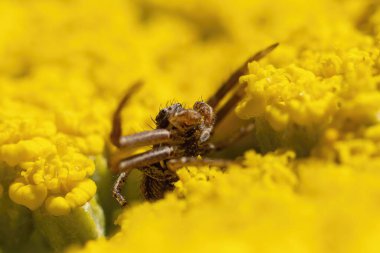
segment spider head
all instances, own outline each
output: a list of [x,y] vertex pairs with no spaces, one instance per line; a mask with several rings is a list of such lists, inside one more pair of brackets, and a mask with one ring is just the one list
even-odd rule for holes
[[199,134],[197,138],[201,144],[202,143],[208,140],[211,134],[215,120],[215,116],[213,110],[211,106],[204,102],[196,102],[192,109],[187,109],[183,108],[181,104],[177,103],[163,109],[159,112],[156,118],[156,123],[158,128],[173,128],[184,134],[188,133],[188,132],[196,129]]
[[165,108],[161,109],[155,119],[157,127],[160,128],[166,128],[169,126],[170,122],[169,123],[169,118],[176,114],[176,113],[181,111],[184,110],[184,109],[180,103],[176,103],[172,105]]
[[200,113],[192,109],[186,109],[182,108],[182,110],[179,110],[173,114],[169,116],[168,121],[169,121],[171,126],[183,133],[187,133],[188,131],[199,127],[202,123],[202,117]]
[[184,109],[180,103],[176,103],[172,105],[160,110],[155,120],[158,128],[174,128],[184,133],[202,123],[202,116],[196,111],[192,109]]

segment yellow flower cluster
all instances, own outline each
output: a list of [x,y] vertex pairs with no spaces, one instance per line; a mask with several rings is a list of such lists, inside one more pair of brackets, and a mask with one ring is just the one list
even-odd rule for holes
[[[69,86],[80,87],[75,89],[77,93],[86,92],[78,84],[72,83],[61,73],[56,73],[50,69],[44,69],[27,79],[3,78],[2,88],[7,88],[5,98],[1,102],[2,107],[0,127],[1,131],[0,140],[0,159],[8,165],[9,169],[19,171],[19,175],[9,187],[9,196],[14,202],[25,206],[33,211],[45,204],[46,211],[55,215],[67,214],[71,209],[82,205],[92,198],[96,191],[96,185],[87,177],[94,173],[95,167],[93,161],[87,156],[100,154],[104,147],[104,136],[109,126],[101,107],[105,106],[93,101],[83,93],[83,97],[76,99],[86,106],[91,106],[92,112],[79,112],[74,108],[79,105],[62,105],[62,96],[76,98]],[[78,194],[81,188],[85,188],[87,192]]]
[[[248,90],[250,94],[242,104],[239,110],[240,115],[247,118],[263,116],[267,119],[271,127],[277,131],[282,131],[292,123],[302,126],[311,126],[321,122],[330,123],[333,116],[337,114],[338,109],[342,117],[352,117],[354,121],[362,122],[370,117],[374,118],[375,114],[379,108],[375,102],[379,97],[377,89],[378,76],[372,74],[379,59],[380,50],[374,47],[369,50],[361,50],[354,48],[344,51],[337,49],[329,52],[317,51],[310,51],[302,52],[305,57],[282,68],[276,68],[272,65],[262,66],[256,62],[250,64],[250,74],[241,78],[241,81],[249,83]],[[367,115],[362,115],[364,110],[356,110],[368,106],[373,110],[366,111]],[[356,96],[359,91],[361,96]],[[357,113],[352,116],[352,112]]]
[[[380,4],[370,0],[281,0],[275,1],[247,0],[187,0],[183,1],[151,0],[68,1],[50,0],[13,1],[5,0],[0,3],[0,128],[0,252],[45,249],[46,241],[54,251],[91,239],[83,248],[72,248],[68,252],[245,252],[377,252],[379,231],[380,155]],[[249,56],[276,41],[281,45],[263,60],[250,63],[248,73],[240,77],[240,83],[247,83],[246,96],[235,109],[238,117],[255,121],[255,131],[245,139],[249,146],[244,156],[243,165],[232,165],[224,170],[217,168],[181,168],[174,192],[155,203],[141,203],[124,209],[115,222],[121,229],[109,238],[99,238],[114,220],[115,205],[111,193],[112,181],[105,162],[112,148],[108,141],[112,113],[119,99],[134,81],[143,80],[144,86],[132,99],[123,112],[123,130],[125,134],[149,128],[158,109],[175,100],[191,106],[194,101],[207,98],[229,74]],[[103,224],[103,209],[108,227]],[[223,136],[231,134],[226,126]]]
[[[96,63],[102,65],[103,59],[98,59],[96,53],[92,52],[91,47],[98,47],[97,39],[87,36],[101,31],[92,32],[89,28],[92,24],[75,26],[75,18],[79,22],[89,9],[83,8],[87,1],[78,2],[75,7],[57,2],[42,1],[24,2],[2,1],[0,5],[1,21],[4,25],[0,29],[3,38],[0,43],[0,54],[2,59],[9,59],[0,63],[0,88],[2,96],[0,118],[0,160],[6,163],[9,170],[17,170],[17,176],[6,191],[12,201],[34,210],[42,207],[48,213],[55,215],[68,214],[72,209],[82,206],[95,195],[96,186],[93,180],[88,178],[94,173],[95,166],[91,156],[102,154],[110,125],[109,117],[115,104],[117,97],[110,97],[105,93],[103,98],[100,96],[102,89],[94,85],[96,75],[114,76],[106,69],[102,68],[93,74]],[[95,5],[87,22],[106,14],[101,11],[101,2]],[[106,43],[95,50],[106,50],[112,46]],[[109,27],[117,27],[118,20],[114,20]],[[109,5],[108,9],[113,15],[115,10]],[[127,87],[119,87],[119,92]],[[108,37],[99,33],[99,37]],[[105,64],[106,68],[110,68],[110,64]],[[97,82],[102,82],[100,78],[96,78]],[[111,77],[107,82],[114,82]]]
[[[315,160],[294,164],[294,153],[282,153],[270,154],[264,157],[251,152],[246,155],[247,167],[243,169],[237,167],[231,168],[225,174],[214,168],[190,168],[179,171],[180,181],[177,185],[177,197],[172,194],[168,195],[165,200],[152,204],[145,203],[124,212],[116,222],[122,227],[119,233],[108,240],[103,239],[87,243],[85,249],[68,252],[96,252],[111,251],[120,252],[126,249],[133,251],[150,252],[208,252],[212,251],[225,252],[282,252],[286,251],[301,252],[376,252],[378,248],[377,235],[379,231],[380,220],[376,217],[379,206],[377,199],[380,188],[378,182],[380,175],[364,174],[346,166],[339,166]],[[298,171],[298,180],[292,172],[292,167]]]

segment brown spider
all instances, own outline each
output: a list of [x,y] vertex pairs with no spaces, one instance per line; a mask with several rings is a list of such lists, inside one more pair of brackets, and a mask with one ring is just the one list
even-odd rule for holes
[[[141,86],[141,82],[138,82],[131,87],[120,102],[114,114],[112,130],[110,136],[111,142],[120,149],[124,150],[147,146],[154,146],[151,150],[119,160],[116,165],[111,167],[115,173],[120,173],[113,188],[113,195],[122,207],[128,203],[121,192],[123,186],[131,170],[136,168],[143,173],[142,189],[144,196],[147,200],[154,200],[162,198],[165,192],[174,189],[173,183],[179,180],[175,171],[184,166],[193,166],[210,165],[224,167],[232,161],[206,158],[198,159],[198,155],[202,157],[212,151],[219,150],[229,145],[253,129],[253,123],[241,128],[239,132],[222,144],[213,144],[209,141],[215,128],[243,97],[246,84],[239,86],[233,93],[231,92],[238,83],[238,78],[247,71],[247,64],[252,61],[258,61],[277,47],[278,43],[276,43],[250,57],[241,67],[237,69],[207,102],[199,101],[195,102],[192,109],[184,109],[180,103],[176,103],[159,111],[155,119],[156,129],[121,137],[121,110],[129,99]],[[231,94],[224,105],[219,105],[229,92]]]

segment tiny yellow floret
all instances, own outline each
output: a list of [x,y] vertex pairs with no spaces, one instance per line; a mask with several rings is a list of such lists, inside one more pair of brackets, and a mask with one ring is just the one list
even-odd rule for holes
[[46,199],[45,203],[45,207],[48,212],[53,215],[58,216],[62,215],[66,215],[71,212],[71,208],[69,204],[65,198],[61,197],[50,197]]
[[96,191],[96,185],[91,179],[87,179],[87,180],[81,182],[76,186],[67,194],[66,193],[65,199],[70,207],[73,208],[83,205],[93,197]]
[[14,202],[27,207],[32,210],[35,210],[41,206],[45,200],[45,199],[47,195],[47,190],[46,186],[42,184],[36,185],[25,185],[24,183],[20,182],[16,182],[12,184],[11,184],[9,188],[9,196]]

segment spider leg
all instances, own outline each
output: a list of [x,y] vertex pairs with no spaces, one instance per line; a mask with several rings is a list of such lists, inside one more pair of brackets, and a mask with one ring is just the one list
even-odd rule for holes
[[131,149],[134,148],[159,144],[167,143],[171,141],[171,132],[166,129],[157,129],[153,130],[145,131],[130,135],[124,136],[119,137],[119,147]]
[[181,168],[185,166],[194,166],[198,167],[203,166],[215,166],[219,167],[224,168],[231,164],[236,163],[235,161],[225,160],[221,159],[217,159],[205,158],[199,159],[196,157],[183,157],[176,159],[172,159],[166,162],[167,168],[172,171],[174,172]]
[[[146,131],[142,132],[131,135],[125,136],[120,137],[120,142],[122,145],[122,149],[119,149],[109,160],[109,167],[115,167],[125,156],[126,151],[136,148],[146,146],[152,146],[157,144],[174,143],[179,143],[183,140],[179,137],[173,138],[172,139],[173,133],[165,129],[154,129],[156,130]],[[112,170],[116,171],[115,169],[111,169]]]
[[126,158],[119,162],[118,166],[116,166],[116,169],[112,168],[114,172],[122,172],[127,171],[134,168],[139,168],[149,166],[153,164],[157,163],[161,161],[175,157],[177,155],[173,147],[165,146],[161,147],[155,148],[154,149]]
[[229,146],[242,138],[253,131],[255,126],[255,125],[253,122],[243,126],[229,138],[223,141],[218,143],[212,144],[207,147],[206,148],[208,152],[217,151],[219,151]]
[[228,100],[216,113],[216,119],[214,127],[216,128],[223,120],[229,113],[229,112],[235,108],[236,108],[237,104],[241,101],[245,94],[245,90],[247,86],[247,83],[241,84],[238,88]]
[[279,44],[280,43],[276,43],[258,52],[249,58],[236,70],[231,75],[221,86],[213,96],[209,98],[207,102],[211,107],[216,108],[228,93],[237,85],[238,85],[240,76],[247,72],[248,67],[248,63],[254,61],[258,61],[264,57],[276,48]]
[[120,101],[114,113],[113,118],[112,124],[112,128],[110,136],[111,141],[115,146],[120,147],[121,143],[120,142],[120,137],[122,133],[121,122],[121,112],[123,108],[127,102],[136,91],[141,87],[142,83],[141,81],[137,81],[136,83],[131,86],[124,96]]
[[127,204],[127,202],[125,198],[122,194],[121,192],[123,187],[125,184],[127,178],[131,170],[126,170],[128,171],[121,172],[116,181],[113,187],[113,195],[114,197],[121,206],[126,206]]

